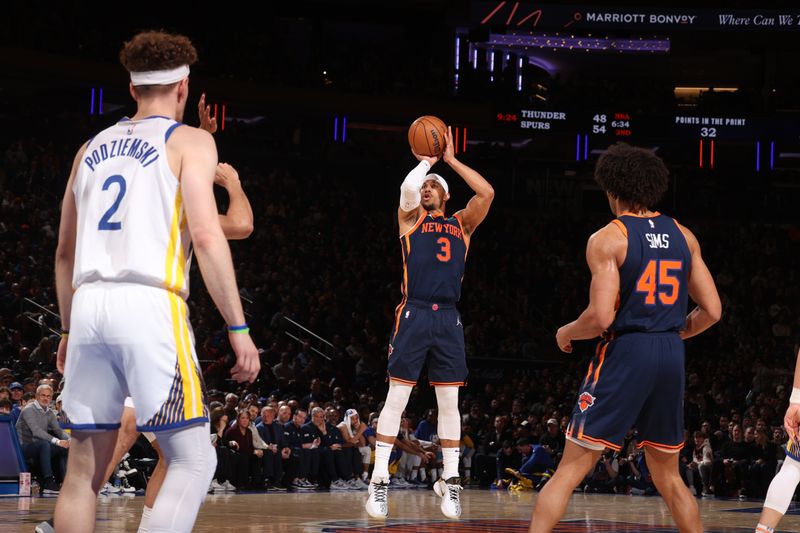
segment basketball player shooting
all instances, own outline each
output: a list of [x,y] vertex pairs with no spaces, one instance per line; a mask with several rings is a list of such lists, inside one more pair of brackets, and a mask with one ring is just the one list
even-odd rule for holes
[[[667,190],[669,173],[662,160],[650,151],[620,143],[609,148],[596,163],[595,178],[606,194],[615,219],[588,239],[586,257],[591,273],[589,305],[576,320],[558,329],[555,340],[562,351],[571,353],[573,340],[603,337],[582,384],[568,429],[565,451],[556,473],[537,498],[529,531],[533,533],[550,532],[564,514],[572,492],[596,464],[605,447],[619,452],[627,430],[636,425],[654,482],[682,533],[703,533],[697,504],[679,475],[679,453],[684,441],[683,406],[685,376],[683,340],[701,333],[720,319],[721,303],[712,277],[702,258],[696,237],[673,219],[652,210]],[[698,305],[687,317],[688,297]]]
[[800,482],[800,352],[799,350],[794,375],[793,388],[784,420],[784,426],[789,436],[789,440],[786,447],[786,456],[781,469],[771,482],[766,497],[761,515],[755,533],[773,533],[782,518],[786,513],[792,501],[795,490]]
[[461,423],[458,407],[458,387],[464,384],[467,375],[462,322],[455,304],[459,301],[469,240],[477,227],[486,217],[494,196],[494,189],[480,174],[455,158],[451,131],[449,127],[443,159],[467,184],[475,193],[464,209],[449,217],[445,216],[445,206],[450,197],[448,184],[440,175],[427,172],[439,158],[414,155],[420,162],[407,176],[401,186],[400,204],[397,212],[404,267],[402,286],[403,299],[396,311],[396,320],[390,335],[388,370],[390,383],[387,398],[378,423],[375,463],[365,510],[374,518],[386,518],[388,514],[389,459],[400,424],[400,419],[423,366],[428,357],[428,375],[436,393],[439,413],[437,430],[442,449],[444,468],[442,478],[434,486],[435,493],[442,497],[441,510],[449,519],[461,516],[460,493],[461,488],[458,470]]
[[216,145],[208,132],[180,124],[187,100],[189,67],[198,57],[188,38],[161,32],[144,32],[126,43],[119,57],[131,76],[130,91],[137,104],[137,114],[99,133],[79,150],[74,162],[63,201],[56,261],[56,285],[64,335],[58,349],[58,364],[65,374],[64,408],[73,437],[67,473],[56,507],[55,522],[58,531],[94,531],[96,495],[104,482],[106,469],[115,446],[126,395],[135,402],[137,430],[155,432],[168,468],[150,519],[150,531],[191,531],[217,463],[209,438],[208,419],[194,344],[187,320],[188,275],[192,246],[208,291],[228,325],[230,343],[238,360],[232,371],[235,380],[253,382],[260,369],[258,353],[249,335],[237,289],[230,252],[219,219],[212,191],[217,163]]

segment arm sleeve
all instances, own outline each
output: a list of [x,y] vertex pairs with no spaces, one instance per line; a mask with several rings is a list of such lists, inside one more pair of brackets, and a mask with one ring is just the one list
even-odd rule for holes
[[402,210],[406,212],[411,211],[419,206],[421,199],[421,195],[420,190],[424,182],[426,174],[431,165],[426,161],[421,161],[417,166],[408,173],[400,188],[401,191],[399,205]]

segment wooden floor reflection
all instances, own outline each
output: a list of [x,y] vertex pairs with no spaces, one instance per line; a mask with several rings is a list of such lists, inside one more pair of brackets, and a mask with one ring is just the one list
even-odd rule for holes
[[[427,490],[390,491],[390,519],[384,523],[367,518],[363,508],[365,492],[328,492],[208,495],[193,531],[199,532],[296,533],[356,533],[365,532],[420,533],[525,532],[536,493],[513,494],[498,491],[464,490],[463,497],[464,516],[461,521],[449,521],[440,514],[436,494]],[[662,500],[657,497],[574,494],[564,521],[556,530],[562,532],[654,532],[663,533],[677,531]],[[745,532],[754,530],[762,503],[704,499],[699,502],[706,532]],[[0,532],[33,532],[37,523],[50,517],[55,504],[55,497],[36,498],[0,498]],[[136,532],[144,500],[142,496],[103,496],[98,501],[97,532]],[[781,523],[781,531],[800,531],[800,509],[793,507]]]

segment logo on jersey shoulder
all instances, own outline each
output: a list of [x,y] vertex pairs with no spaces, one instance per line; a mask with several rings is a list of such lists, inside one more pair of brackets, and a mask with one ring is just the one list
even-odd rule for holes
[[653,221],[652,220],[648,220],[649,224],[652,230],[653,229],[655,228],[655,225]]
[[588,408],[594,405],[596,398],[588,392],[583,392],[579,397],[578,403],[581,412],[585,412]]
[[410,310],[407,310],[405,314],[405,318],[408,319],[410,316]]

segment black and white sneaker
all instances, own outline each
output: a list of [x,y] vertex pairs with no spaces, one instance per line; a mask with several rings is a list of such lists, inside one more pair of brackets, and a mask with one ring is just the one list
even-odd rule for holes
[[49,520],[42,522],[37,525],[35,529],[35,533],[54,533],[53,518],[49,519]]
[[388,515],[388,494],[389,480],[382,480],[379,482],[371,482],[368,489],[369,495],[365,508],[370,517],[381,519],[386,519]]
[[460,478],[456,477],[452,477],[446,480],[440,479],[434,485],[434,492],[442,498],[441,505],[441,511],[447,518],[456,519],[461,517],[460,492],[464,489],[460,484]]

